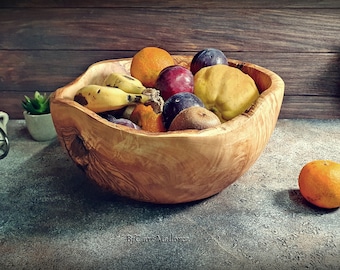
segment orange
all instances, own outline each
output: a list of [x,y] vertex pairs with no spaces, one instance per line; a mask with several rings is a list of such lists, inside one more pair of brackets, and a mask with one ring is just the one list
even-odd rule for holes
[[154,112],[154,111],[151,105],[137,104],[130,116],[130,120],[139,126],[144,130],[152,132],[161,132],[166,131],[165,127],[164,126],[162,117],[161,113],[158,114]]
[[175,64],[174,60],[170,54],[166,50],[156,47],[145,47],[136,53],[133,57],[131,63],[130,71],[131,75],[142,82],[145,87],[154,88],[157,79],[159,74],[163,69],[167,67]]
[[331,209],[340,207],[340,164],[333,161],[327,160],[315,160],[306,164],[302,169],[299,175],[298,182],[301,194],[306,200],[315,205],[322,208],[326,208]]

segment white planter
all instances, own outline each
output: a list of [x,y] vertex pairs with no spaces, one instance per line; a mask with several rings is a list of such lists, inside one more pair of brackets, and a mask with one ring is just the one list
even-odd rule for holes
[[32,115],[30,114],[26,111],[23,112],[26,123],[27,128],[30,134],[34,140],[39,141],[46,141],[54,139],[57,135],[53,122],[51,115],[52,114]]
[[0,159],[2,159],[6,157],[9,151],[10,146],[7,134],[7,124],[9,120],[9,117],[7,113],[2,111],[0,111]]

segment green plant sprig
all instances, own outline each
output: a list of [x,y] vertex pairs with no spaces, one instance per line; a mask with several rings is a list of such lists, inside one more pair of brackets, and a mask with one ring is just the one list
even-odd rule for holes
[[45,92],[42,96],[38,91],[35,91],[34,96],[34,98],[29,98],[29,97],[25,95],[25,100],[22,101],[22,107],[29,113],[33,115],[47,114],[50,113],[50,96],[47,96]]

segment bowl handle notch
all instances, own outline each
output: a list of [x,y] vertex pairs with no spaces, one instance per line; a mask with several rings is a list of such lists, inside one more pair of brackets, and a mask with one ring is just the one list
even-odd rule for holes
[[64,147],[68,153],[69,155],[79,168],[80,167],[85,172],[89,164],[89,154],[90,152],[85,145],[83,139],[75,128],[63,128],[61,131],[62,135],[58,137],[61,139],[61,140]]

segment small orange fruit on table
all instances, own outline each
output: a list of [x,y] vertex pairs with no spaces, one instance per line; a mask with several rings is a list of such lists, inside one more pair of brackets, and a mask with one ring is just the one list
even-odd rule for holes
[[302,169],[299,175],[298,182],[301,194],[306,200],[315,205],[322,208],[326,208],[330,209],[340,207],[340,163],[335,162],[330,160],[315,160],[306,164]]
[[167,67],[175,64],[173,57],[171,56],[169,52],[163,49],[156,47],[145,47],[136,53],[133,57],[131,63],[130,71],[131,75],[141,81],[144,86],[147,87],[154,88],[157,79],[159,74],[163,69]]

